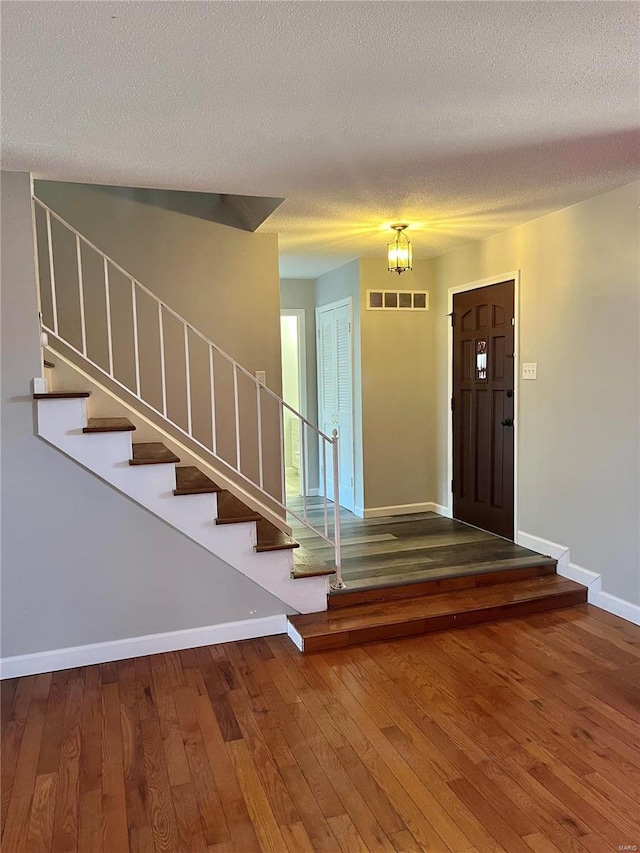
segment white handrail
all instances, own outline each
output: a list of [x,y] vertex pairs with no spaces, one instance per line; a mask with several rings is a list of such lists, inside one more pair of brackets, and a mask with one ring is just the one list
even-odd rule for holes
[[165,354],[164,341],[164,325],[162,304],[159,301],[158,306],[158,322],[159,334],[160,356],[161,380],[162,402],[162,413],[164,417],[167,417],[167,399],[166,376]]
[[196,335],[209,345],[225,359],[236,366],[248,379],[255,383],[259,383],[266,393],[272,397],[318,434],[331,443],[332,439],[315,425],[309,421],[299,412],[269,388],[258,381],[255,376],[247,370],[231,356],[209,339],[188,321],[164,302],[94,244],[67,222],[52,209],[34,195],[31,199],[78,237],[87,245],[97,253],[111,266],[127,278],[135,282],[135,285],[179,321],[185,325]]
[[[79,292],[81,329],[82,341],[82,350],[85,357],[87,353],[86,327],[84,297],[83,276],[82,269],[81,246],[80,239],[76,234],[76,252],[77,268]],[[136,342],[137,345],[137,337]]]
[[[336,579],[333,588],[344,588],[341,572],[338,434],[335,429],[331,438],[312,423],[146,287],[37,197],[33,195],[34,223],[38,205],[45,213],[52,320],[51,328],[42,321],[42,329],[62,341],[67,347],[117,384],[192,441],[283,510],[332,546],[335,552]],[[75,237],[82,348],[78,349],[60,330],[54,260],[54,242],[51,225],[52,217]],[[102,259],[108,355],[108,371],[89,357],[85,313],[85,298],[81,244],[86,245]],[[135,391],[115,376],[112,318],[110,268],[120,272],[131,284],[131,301],[135,379]],[[162,397],[162,409],[144,397],[141,392],[138,311],[138,290],[156,303],[160,353],[160,373]],[[185,381],[187,416],[187,430],[168,416],[164,311],[175,318],[182,327],[185,368]],[[210,393],[211,427],[211,447],[196,438],[193,430],[191,350],[189,343],[191,333],[207,344],[209,375],[208,389],[195,389],[197,394]],[[233,418],[235,465],[219,455],[216,416],[216,388],[214,364],[215,352],[231,366],[233,381]],[[268,492],[264,487],[263,419],[261,393],[276,401],[279,421],[281,460],[281,498]],[[254,384],[256,399],[256,426],[258,446],[258,477],[253,479],[242,470],[241,437],[241,410],[238,380],[240,374]],[[284,409],[299,421],[301,436],[301,452],[302,516],[287,504],[284,452]],[[323,519],[321,529],[310,521],[307,505],[308,477],[305,426],[315,435],[321,449],[323,493]],[[332,471],[334,526],[332,537],[328,519],[327,444],[332,447]],[[39,278],[40,292],[43,285]]]

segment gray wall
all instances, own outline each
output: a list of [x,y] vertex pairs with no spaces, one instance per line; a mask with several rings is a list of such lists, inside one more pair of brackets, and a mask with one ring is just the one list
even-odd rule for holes
[[2,211],[2,283],[1,372],[2,410],[1,484],[2,656],[11,656],[282,613],[288,608],[284,604],[44,443],[34,434],[34,405],[30,395],[30,380],[40,374],[34,259],[31,225],[29,174],[3,172],[0,186]]
[[[105,192],[89,185],[36,181],[36,195],[135,278],[252,373],[265,369],[268,387],[281,394],[278,244],[276,234],[254,234],[171,210],[146,204],[133,195]],[[56,283],[62,333],[78,347],[80,339],[75,242],[62,225],[53,224]],[[131,389],[134,385],[133,335],[130,281],[112,268],[110,275],[116,377]],[[103,274],[98,255],[89,250],[82,252],[89,351],[91,358],[103,367],[108,365]],[[155,305],[147,296],[138,298],[142,395],[159,409],[161,405],[158,317]],[[169,417],[184,429],[187,425],[184,342],[178,322],[165,313],[164,326]],[[209,447],[211,439],[208,350],[200,339],[190,336],[193,424],[196,437]],[[215,364],[218,453],[224,459],[235,464],[234,406],[232,372],[228,363],[216,355]],[[243,472],[256,482],[258,478],[255,385],[239,373],[241,452]],[[263,413],[265,486],[272,495],[281,495],[279,439],[277,408],[270,397],[263,394]],[[48,281],[44,219],[38,215],[42,280]],[[48,297],[42,301],[45,320],[51,315]]]
[[317,307],[329,304],[350,297],[352,301],[353,311],[353,335],[354,415],[354,495],[356,511],[360,511],[364,506],[364,492],[365,494],[362,438],[363,434],[362,413],[362,368],[361,343],[360,262],[355,260],[319,277],[315,284],[315,302]]
[[603,590],[629,601],[640,604],[640,408],[640,280],[639,219],[640,183],[634,183],[436,258],[433,314],[436,357],[437,463],[438,503],[449,504],[447,473],[447,291],[451,287],[520,269],[521,273],[521,361],[538,363],[538,380],[520,383],[519,442],[519,530],[570,547],[572,562],[602,575]]
[[[316,328],[315,321],[315,281],[308,279],[280,279],[280,297],[282,309],[304,309],[305,313],[306,377],[307,403],[307,412],[302,412],[312,424],[317,425],[318,421],[317,396]],[[319,482],[318,455],[318,446],[316,441],[310,441],[307,434],[309,461],[309,488],[314,489],[318,488]]]

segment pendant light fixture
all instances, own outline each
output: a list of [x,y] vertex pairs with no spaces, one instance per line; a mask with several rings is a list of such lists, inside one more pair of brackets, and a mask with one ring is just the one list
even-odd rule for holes
[[396,237],[394,241],[388,244],[388,268],[389,272],[394,272],[399,275],[412,269],[412,246],[404,231],[408,228],[408,224],[395,224],[390,227],[396,231]]

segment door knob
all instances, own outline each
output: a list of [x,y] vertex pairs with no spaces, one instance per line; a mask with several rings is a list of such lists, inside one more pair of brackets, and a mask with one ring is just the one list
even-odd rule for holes
[[502,426],[509,427],[513,426],[513,419],[511,418],[503,418],[501,422]]

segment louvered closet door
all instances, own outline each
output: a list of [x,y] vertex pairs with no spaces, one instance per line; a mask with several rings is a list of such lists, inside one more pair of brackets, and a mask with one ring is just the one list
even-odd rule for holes
[[[330,437],[334,428],[338,430],[339,438],[340,505],[353,511],[354,504],[353,404],[351,301],[316,309],[318,353],[318,401],[320,428]],[[328,498],[333,498],[333,471],[331,454],[328,446],[326,478]],[[323,493],[324,478],[320,471],[320,493]],[[322,465],[322,447],[319,461]]]

